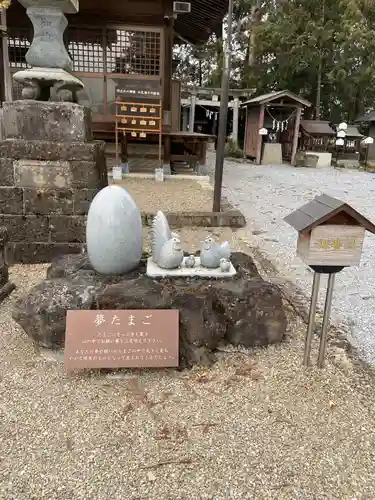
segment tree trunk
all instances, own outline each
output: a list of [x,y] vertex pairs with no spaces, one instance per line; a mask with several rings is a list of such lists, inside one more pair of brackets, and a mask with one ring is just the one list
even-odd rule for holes
[[249,46],[248,47],[248,66],[250,69],[255,65],[256,53],[256,37],[254,29],[255,25],[260,22],[261,14],[260,15],[261,4],[261,0],[257,0],[252,8],[250,24]]
[[315,120],[320,120],[321,116],[321,95],[322,75],[322,55],[320,55],[318,68],[317,83],[316,97],[315,114]]
[[[320,120],[321,116],[321,92],[322,82],[323,60],[323,43],[320,35],[319,48],[319,61],[318,65],[317,84],[316,96],[315,115],[315,120]],[[325,23],[325,0],[322,0],[321,23],[321,27],[323,30]]]

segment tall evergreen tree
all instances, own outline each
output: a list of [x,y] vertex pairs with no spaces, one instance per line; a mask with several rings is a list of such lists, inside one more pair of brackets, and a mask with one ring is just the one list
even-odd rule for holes
[[[254,89],[258,93],[281,89],[288,89],[309,99],[314,105],[312,113],[317,118],[339,121],[343,119],[352,120],[360,113],[375,107],[375,20],[375,0],[235,0],[234,19],[234,57],[231,86]],[[204,69],[203,84],[218,87],[221,71],[221,41],[212,38],[204,50],[205,58],[200,64]],[[191,80],[192,69],[198,65],[194,60],[194,53],[188,51],[178,71]]]

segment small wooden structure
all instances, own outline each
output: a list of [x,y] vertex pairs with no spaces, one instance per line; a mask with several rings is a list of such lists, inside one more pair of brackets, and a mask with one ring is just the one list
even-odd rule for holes
[[335,145],[336,132],[332,127],[329,121],[309,120],[301,120],[300,129],[300,135],[299,148],[301,151],[320,152],[325,153],[334,151]]
[[358,265],[361,257],[365,232],[367,230],[375,235],[375,225],[343,201],[334,198],[323,194],[289,215],[284,220],[298,231],[297,253],[309,266],[330,267],[342,267]]
[[[375,110],[365,114],[358,117],[355,121],[356,124],[361,125],[361,130],[363,129],[365,131],[365,135],[371,137],[375,139]],[[374,143],[368,145],[366,153],[366,162],[375,162],[375,140]]]
[[[287,90],[273,92],[255,97],[245,102],[243,105],[246,109],[246,118],[244,148],[244,153],[249,157],[255,159],[257,164],[260,164],[262,160],[262,148],[264,141],[276,142],[281,144],[283,159],[294,164],[296,152],[297,152],[298,138],[301,116],[304,109],[311,106],[310,102],[295,94]],[[265,126],[269,132],[267,136],[260,135],[259,132]]]
[[[183,110],[182,130],[197,131],[203,132],[196,127],[201,125],[204,132],[210,134],[216,134],[218,127],[218,121],[220,104],[221,88],[216,88],[189,86],[183,86],[181,89],[181,103]],[[229,97],[228,108],[233,109],[232,128],[228,127],[232,140],[238,143],[241,100],[245,100],[255,93],[253,89],[229,89]],[[204,114],[206,119],[200,124],[197,118],[200,112]]]
[[375,234],[375,225],[343,201],[334,198],[323,194],[287,216],[284,220],[298,231],[297,253],[314,271],[313,283],[303,362],[305,367],[309,366],[313,334],[315,329],[315,320],[321,273],[329,274],[320,339],[318,362],[318,367],[323,368],[328,335],[328,328],[336,273],[341,271],[346,266],[359,265],[362,253],[365,230]]
[[[354,167],[359,167],[361,147],[361,140],[365,137],[359,131],[355,125],[348,125],[345,131],[346,135],[344,139],[344,146],[335,146],[339,149],[336,155],[336,163],[338,160]],[[338,124],[335,124],[335,130],[338,131]]]

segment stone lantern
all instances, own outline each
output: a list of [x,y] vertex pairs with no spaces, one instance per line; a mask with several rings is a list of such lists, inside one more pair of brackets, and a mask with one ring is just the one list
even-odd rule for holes
[[26,61],[32,68],[20,71],[14,74],[13,79],[23,85],[22,95],[23,99],[31,99],[43,101],[53,100],[62,101],[76,101],[76,92],[83,88],[82,82],[70,73],[72,69],[72,61],[64,45],[63,34],[68,24],[65,14],[77,13],[79,9],[79,0],[18,0],[27,10],[27,14],[33,24],[34,32],[33,40],[26,56]]
[[[1,227],[6,227],[10,239],[6,243],[6,255],[9,263],[21,262],[26,263],[50,262],[57,255],[68,253],[81,253],[86,240],[86,218],[90,204],[98,192],[108,184],[104,141],[93,141],[91,109],[77,104],[76,93],[84,85],[71,74],[72,62],[63,42],[63,34],[68,22],[64,14],[78,12],[78,0],[20,0],[34,26],[34,37],[25,59],[31,67],[16,73],[13,78],[23,85],[22,99],[2,102],[2,139],[0,143],[0,255],[1,251]],[[0,278],[0,301],[2,292]]]

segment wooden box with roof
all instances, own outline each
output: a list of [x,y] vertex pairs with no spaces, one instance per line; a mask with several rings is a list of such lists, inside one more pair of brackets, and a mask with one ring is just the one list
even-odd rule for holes
[[312,267],[343,267],[359,265],[362,253],[365,231],[375,234],[375,225],[346,203],[330,196],[323,194],[287,216],[284,220],[298,231],[297,255],[307,264]]

